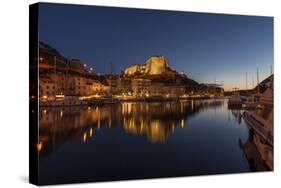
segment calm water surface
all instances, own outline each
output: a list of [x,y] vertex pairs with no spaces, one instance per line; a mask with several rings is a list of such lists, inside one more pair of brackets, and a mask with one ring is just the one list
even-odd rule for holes
[[85,107],[49,108],[40,108],[40,139],[42,147],[39,153],[39,180],[41,184],[80,182],[124,179],[179,176],[244,172],[254,171],[253,167],[246,158],[241,144],[247,142],[249,135],[249,131],[241,116],[241,110],[227,110],[227,100],[223,99],[213,100],[194,100],[182,102],[143,103],[131,102],[126,102],[119,104]]

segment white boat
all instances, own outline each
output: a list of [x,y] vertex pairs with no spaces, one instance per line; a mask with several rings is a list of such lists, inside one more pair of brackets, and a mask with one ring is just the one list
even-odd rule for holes
[[84,101],[85,100],[80,100],[78,97],[74,96],[55,96],[57,97],[53,100],[44,101],[40,101],[40,106],[51,106],[49,107],[54,106],[52,107],[61,106],[73,106],[84,105],[88,105],[88,102]]

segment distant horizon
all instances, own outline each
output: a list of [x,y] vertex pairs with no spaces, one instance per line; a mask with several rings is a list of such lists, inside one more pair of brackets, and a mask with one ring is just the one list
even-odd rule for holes
[[119,74],[127,67],[133,64],[144,64],[147,59],[154,55],[164,55],[169,59],[171,67],[178,72],[183,72],[190,78],[200,83],[223,83],[223,87],[226,91],[236,87],[246,90],[246,71],[248,76],[248,90],[257,84],[257,67],[259,71],[260,82],[270,75],[270,68],[274,73],[273,50],[273,17],[229,15],[224,14],[184,12],[126,8],[118,8],[95,6],[80,6],[65,4],[57,4],[39,3],[39,40],[58,50],[63,56],[75,59],[79,59],[99,73],[106,74],[110,73],[110,63],[114,65],[114,73]]

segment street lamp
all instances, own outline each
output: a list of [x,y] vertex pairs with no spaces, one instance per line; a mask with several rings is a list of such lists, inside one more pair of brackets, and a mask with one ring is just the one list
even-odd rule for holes
[[89,73],[92,73],[93,69],[91,66],[90,69]]

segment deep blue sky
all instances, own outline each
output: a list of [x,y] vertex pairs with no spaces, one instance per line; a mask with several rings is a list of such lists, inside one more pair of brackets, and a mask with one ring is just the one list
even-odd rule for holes
[[188,12],[180,12],[118,8],[53,4],[44,4],[39,5],[39,39],[60,51],[66,57],[81,59],[85,63],[93,67],[96,72],[105,73],[110,73],[110,63],[113,63],[114,73],[119,73],[126,67],[132,64],[143,64],[150,55],[163,55],[167,56],[173,69],[184,72],[190,77],[199,82],[212,82],[216,79],[219,84],[222,80],[226,89],[236,87],[245,88],[245,72],[248,72],[248,88],[252,87],[252,79],[256,80],[256,70],[259,66],[261,80],[270,74],[270,65],[273,65],[273,17],[244,16],[217,14],[204,14]]

